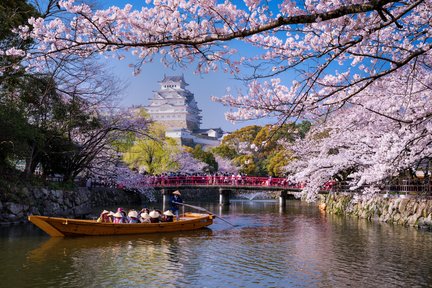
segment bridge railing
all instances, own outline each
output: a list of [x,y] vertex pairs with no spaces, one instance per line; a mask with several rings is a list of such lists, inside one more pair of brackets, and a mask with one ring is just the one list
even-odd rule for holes
[[228,186],[269,187],[292,188],[296,188],[300,189],[304,187],[304,185],[300,183],[293,183],[284,178],[262,177],[238,176],[212,176],[166,176],[154,177],[147,180],[147,184],[157,187],[166,187],[189,186]]
[[[303,189],[306,185],[303,183],[293,183],[286,178],[239,176],[213,176],[210,175],[206,176],[152,176],[146,179],[146,184],[156,187],[171,187],[194,186],[211,186],[252,187],[269,187],[289,189]],[[404,181],[398,183],[388,184],[383,184],[380,188],[381,193],[431,194],[432,188],[431,183],[425,184],[414,182]],[[352,190],[348,184],[344,182],[329,181],[321,187],[321,191],[344,192],[358,192],[361,190]]]

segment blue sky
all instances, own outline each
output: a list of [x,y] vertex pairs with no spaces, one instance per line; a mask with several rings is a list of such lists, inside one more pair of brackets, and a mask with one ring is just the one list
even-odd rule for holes
[[[224,115],[230,108],[210,100],[212,96],[220,97],[224,95],[228,86],[233,92],[239,89],[245,90],[244,82],[234,80],[232,75],[221,72],[214,72],[198,75],[194,73],[196,67],[192,65],[186,69],[178,68],[174,70],[165,66],[161,63],[157,61],[143,65],[141,72],[138,76],[133,76],[133,69],[127,65],[136,63],[139,59],[135,58],[127,52],[123,52],[126,57],[124,60],[110,59],[109,64],[114,74],[128,84],[122,97],[121,105],[125,106],[138,105],[146,105],[153,92],[159,88],[159,81],[163,79],[164,75],[179,75],[184,74],[185,80],[189,84],[188,88],[194,95],[199,107],[202,111],[202,121],[201,128],[221,128],[227,131],[232,131],[248,125],[264,125],[268,123],[273,123],[269,119],[241,122],[234,124],[226,120]],[[104,8],[114,5],[122,8],[128,3],[132,4],[135,9],[139,9],[143,2],[139,0],[111,0],[98,3]],[[249,46],[246,50],[244,44],[234,43],[242,55],[253,53]]]
[[188,88],[194,95],[199,107],[202,111],[202,121],[201,128],[221,128],[227,131],[233,131],[242,127],[255,124],[259,125],[263,125],[269,121],[264,120],[241,122],[234,124],[226,120],[224,114],[229,108],[210,100],[212,96],[222,97],[225,93],[228,86],[234,91],[238,89],[244,89],[244,83],[233,79],[231,75],[220,72],[198,75],[194,73],[194,66],[189,69],[179,69],[174,70],[166,67],[162,64],[157,62],[143,65],[141,73],[137,76],[133,76],[133,68],[128,67],[129,64],[134,63],[138,60],[130,56],[123,60],[110,60],[109,63],[112,73],[128,84],[121,98],[120,104],[123,106],[142,105],[148,105],[148,100],[159,87],[158,81],[162,80],[165,74],[170,76],[183,74],[186,81],[189,85]]
[[[211,96],[221,97],[225,95],[228,87],[235,96],[237,90],[245,91],[244,82],[233,80],[232,75],[221,72],[212,72],[200,75],[194,74],[196,68],[194,64],[184,69],[178,68],[174,70],[164,66],[164,65],[156,60],[152,63],[144,64],[141,68],[141,73],[137,76],[133,76],[133,69],[128,65],[138,63],[139,59],[122,50],[121,54],[127,57],[122,61],[113,59],[109,62],[112,68],[112,72],[124,81],[129,83],[122,96],[121,105],[125,106],[138,105],[147,105],[149,97],[160,87],[158,81],[162,80],[165,74],[171,76],[183,74],[190,90],[194,94],[199,107],[202,111],[202,121],[201,128],[221,128],[227,131],[232,131],[248,125],[263,125],[276,122],[271,119],[262,119],[253,121],[241,122],[233,124],[226,120],[224,115],[230,108],[211,101]],[[281,79],[283,84],[289,87],[293,79],[302,80],[302,72],[298,69],[303,69],[307,70],[312,69],[319,65],[319,61],[325,61],[325,59],[316,59],[316,61],[311,61],[300,65],[295,69],[291,69],[276,76]],[[140,10],[145,0],[107,0],[97,2],[102,9],[114,5],[122,8],[128,3],[132,4],[133,8]],[[241,56],[255,56],[262,53],[263,51],[245,44],[240,41],[232,41],[223,44],[229,45],[236,48]],[[346,64],[341,65],[335,62],[328,66],[326,73],[339,68],[343,70],[347,69]],[[276,10],[280,0],[264,2],[270,5],[272,10]],[[240,0],[233,0],[234,4],[244,5],[244,2]],[[250,76],[245,72],[242,76]]]

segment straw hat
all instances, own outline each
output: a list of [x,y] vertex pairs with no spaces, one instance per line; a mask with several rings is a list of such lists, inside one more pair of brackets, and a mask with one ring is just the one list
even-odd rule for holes
[[113,215],[113,216],[117,218],[120,218],[124,216],[119,212],[118,212]]
[[101,214],[101,215],[111,213],[109,212],[111,211],[103,210]]
[[169,210],[165,211],[163,214],[166,216],[174,216],[174,214]]
[[181,193],[177,190],[175,191],[171,194],[177,195],[181,195]]
[[138,216],[138,215],[137,211],[133,210],[131,211],[129,211],[128,216],[132,218],[137,218]]
[[142,213],[141,214],[140,216],[142,217],[140,218],[147,219],[151,218],[149,214],[146,212]]
[[155,212],[154,210],[150,212],[149,215],[151,218],[159,218],[160,214],[156,211]]

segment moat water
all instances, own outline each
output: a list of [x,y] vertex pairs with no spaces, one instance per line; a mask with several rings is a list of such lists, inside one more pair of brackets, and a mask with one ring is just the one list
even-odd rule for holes
[[288,201],[286,209],[282,209],[276,201],[232,201],[228,209],[223,209],[215,204],[194,203],[214,212],[236,226],[234,227],[219,219],[208,229],[187,232],[152,235],[66,238],[50,238],[32,224],[17,225],[10,227],[0,227],[0,257],[1,261],[0,278],[0,287],[220,287],[432,287],[432,232],[424,231],[382,223],[374,223],[347,217],[322,214],[316,206],[296,201]]

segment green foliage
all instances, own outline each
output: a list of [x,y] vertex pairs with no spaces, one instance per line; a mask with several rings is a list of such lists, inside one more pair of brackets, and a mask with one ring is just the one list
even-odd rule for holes
[[72,160],[74,156],[78,153],[79,147],[67,138],[58,135],[58,137],[54,137],[54,135],[49,135],[52,137],[48,140],[44,142],[45,146],[40,149],[43,151],[40,161],[42,165],[44,173],[48,175],[52,174],[71,175],[71,169],[73,165]]
[[71,181],[67,181],[65,182],[50,182],[44,185],[45,186],[51,189],[56,190],[72,190],[77,186]]
[[165,133],[162,126],[158,124],[152,124],[150,130],[149,128],[150,137],[142,139],[137,139],[133,145],[123,154],[123,160],[130,168],[139,170],[144,169],[149,174],[153,175],[175,170],[177,167],[177,163],[173,160],[173,156],[179,152],[179,147],[173,138],[165,138]]
[[199,160],[207,164],[208,166],[208,171],[206,171],[210,173],[214,173],[219,170],[218,169],[218,164],[212,152],[206,151],[203,150],[201,145],[197,145],[193,148],[187,147],[186,146],[185,151],[191,153],[194,158]]
[[127,132],[122,135],[124,137],[118,138],[117,138],[111,142],[111,144],[114,148],[117,151],[123,153],[127,152],[128,150],[132,148],[135,142],[136,138],[136,137],[135,133],[129,132]]
[[257,125],[247,126],[235,131],[223,139],[221,145],[212,149],[213,153],[232,160],[237,165],[241,167],[240,172],[245,174],[258,176],[263,175],[281,176],[284,174],[283,167],[293,160],[291,151],[286,147],[296,139],[300,138],[304,138],[311,125],[310,122],[305,121],[298,124],[294,123],[289,123],[278,126],[267,125],[262,127]]
[[[44,75],[27,75],[15,80],[17,87],[8,86],[8,90],[2,90],[4,102],[0,106],[0,117],[7,126],[7,139],[2,139],[2,143],[11,144],[15,150],[1,150],[4,145],[0,145],[1,162],[8,158],[14,158],[19,160],[26,159],[25,176],[31,176],[40,163],[45,174],[63,174],[67,180],[78,170],[83,168],[73,163],[79,149],[70,136],[71,131],[78,128],[82,131],[89,131],[100,126],[98,120],[86,110],[86,102],[77,97],[65,102],[57,93],[55,83],[51,77]],[[8,119],[12,109],[14,117]],[[15,100],[12,95],[20,95]]]
[[[38,16],[36,9],[32,6],[28,4],[27,0],[2,0],[0,3],[0,21],[3,25],[0,25],[0,40],[5,41],[16,38],[14,33],[10,29],[17,27],[21,25],[27,24],[27,20],[32,16]],[[10,43],[12,45],[16,43]],[[16,39],[13,41],[17,41]]]
[[281,150],[275,152],[271,155],[269,157],[267,162],[266,160],[266,170],[268,173],[268,175],[275,176],[279,176],[284,174],[283,167],[287,166],[293,159],[292,152],[288,150],[280,149]]
[[241,167],[240,173],[241,172],[247,175],[260,175],[260,170],[258,164],[255,160],[255,157],[252,155],[239,155],[239,156],[233,159],[233,161],[236,166]]
[[[6,171],[16,175],[15,164],[25,162],[25,170],[23,174],[28,177],[33,176],[35,168],[41,166],[44,174],[62,174],[66,182],[76,176],[85,169],[91,169],[92,161],[97,165],[111,164],[112,151],[124,152],[133,146],[136,139],[133,132],[135,121],[122,126],[124,118],[116,119],[101,112],[96,106],[110,100],[110,96],[115,95],[118,87],[98,65],[92,66],[94,58],[84,60],[67,56],[50,62],[43,74],[30,74],[23,69],[14,69],[20,66],[21,59],[2,55],[0,59],[0,65],[7,70],[0,76],[0,173]],[[25,24],[31,16],[38,16],[35,8],[24,0],[3,0],[0,4],[0,49],[5,50],[11,47],[27,50],[32,43],[24,41],[11,32],[12,28]],[[48,4],[54,6],[55,2]]]
[[228,145],[220,145],[218,146],[213,148],[212,151],[215,154],[228,159],[233,159],[237,157],[238,155],[238,154],[234,148],[232,148]]
[[[137,140],[136,133],[130,132],[124,132],[121,136],[114,139],[111,144],[115,150],[119,152],[124,153],[128,152],[134,145],[136,140]],[[164,137],[164,131],[160,124],[154,123],[149,127],[149,134],[154,135],[150,137],[155,137],[159,139]],[[144,108],[140,108],[136,116],[141,117],[145,119],[150,119],[150,115],[146,111]],[[160,131],[162,128],[162,137]]]
[[33,130],[20,110],[11,105],[0,105],[0,170],[11,169],[13,165],[13,160],[25,156],[28,146],[26,142],[32,136]]
[[[25,79],[23,69],[12,69],[12,65],[19,65],[20,59],[14,57],[0,56],[0,65],[5,69],[4,73],[0,76],[0,170],[2,173],[13,170],[15,161],[19,159],[23,159],[31,148],[28,140],[37,138],[39,133],[33,129],[33,125],[29,122],[25,102],[20,99],[21,94],[20,90],[28,87],[21,82]],[[12,47],[26,49],[31,42],[22,42],[12,31],[12,29],[27,23],[27,19],[31,16],[37,16],[36,10],[24,0],[3,0],[0,4],[0,50],[6,50]],[[36,87],[29,87],[29,90]]]
[[233,159],[243,152],[242,151],[241,143],[253,143],[257,135],[261,129],[261,127],[256,125],[247,126],[235,131],[228,135],[224,137],[222,143],[216,148],[214,150],[215,153],[225,158]]
[[[39,16],[35,8],[26,1],[24,0],[2,0],[0,3],[0,50],[6,50],[13,47],[20,49],[27,50],[32,40],[26,40],[24,41],[14,33],[11,31],[21,25],[28,24],[27,20],[32,16]],[[24,70],[13,67],[19,65],[21,59],[17,57],[4,56],[0,56],[0,64],[4,69],[4,73],[0,77],[0,85],[3,86],[5,82],[13,82],[16,78],[24,75]]]
[[312,125],[311,122],[307,121],[304,121],[296,125],[296,130],[298,131],[300,138],[304,138],[305,137],[307,133],[310,129]]

